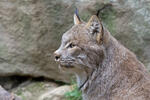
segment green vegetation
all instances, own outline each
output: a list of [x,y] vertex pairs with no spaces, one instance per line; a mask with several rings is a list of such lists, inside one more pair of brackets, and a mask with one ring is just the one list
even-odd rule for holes
[[75,82],[71,83],[73,84],[73,90],[69,92],[68,92],[65,94],[66,100],[82,100],[82,95],[80,90],[79,92],[79,90],[76,83]]
[[108,29],[111,33],[111,34],[115,35],[116,31],[115,21],[116,15],[116,11],[112,8],[111,7],[109,8],[103,9],[105,10],[100,13],[100,17],[104,23],[104,25],[107,27],[105,28],[109,28]]

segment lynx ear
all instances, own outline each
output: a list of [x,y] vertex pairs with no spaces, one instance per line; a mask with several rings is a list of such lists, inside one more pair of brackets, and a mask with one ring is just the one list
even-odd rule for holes
[[76,8],[74,15],[74,24],[76,25],[81,23],[80,17],[79,17],[78,13],[78,9]]
[[86,26],[88,28],[91,35],[96,36],[96,39],[98,43],[101,43],[103,35],[103,28],[102,24],[99,19],[96,15],[93,15],[88,22]]

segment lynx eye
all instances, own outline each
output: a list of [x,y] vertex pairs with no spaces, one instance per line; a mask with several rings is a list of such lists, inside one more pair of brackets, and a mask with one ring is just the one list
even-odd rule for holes
[[75,45],[72,43],[70,43],[67,48],[73,48]]

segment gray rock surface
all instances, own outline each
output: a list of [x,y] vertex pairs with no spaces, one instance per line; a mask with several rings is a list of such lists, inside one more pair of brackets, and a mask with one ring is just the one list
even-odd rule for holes
[[[55,83],[51,82],[42,82],[38,81],[40,82],[34,82],[29,81],[25,82],[20,85],[16,88],[15,88],[11,91],[19,97],[23,99],[21,100],[42,100],[44,99],[40,99],[42,95],[46,94],[58,88],[59,85]],[[49,100],[53,100],[55,99],[51,99]],[[45,95],[44,97],[46,98]]]
[[58,2],[54,0],[10,0],[12,1],[6,0],[1,0],[0,3],[0,76],[19,75],[25,75],[35,77],[44,76],[42,77],[52,78],[56,80],[61,80],[66,81],[70,80],[69,76],[64,73],[60,72],[54,61],[52,57],[48,57],[48,54],[52,54],[55,49],[58,45],[60,41],[60,37],[62,32],[67,28],[69,21],[65,16],[67,16],[71,13],[66,12],[66,14],[63,8],[67,7],[68,5]]
[[52,91],[48,91],[40,96],[38,100],[66,100],[65,93],[66,93],[72,90],[72,88],[73,87],[69,86],[65,85],[67,86],[61,86],[57,88],[56,88],[53,90]]
[[15,95],[8,92],[0,86],[0,100],[22,100],[16,96]]
[[[80,15],[83,20],[87,21],[89,17],[105,4],[111,3],[112,7],[107,8],[102,11],[100,15],[102,20],[104,24],[117,39],[129,49],[136,53],[137,57],[150,69],[150,0],[1,0],[0,3],[0,76],[8,76],[13,75],[28,76],[37,77],[42,76],[47,78],[51,78],[57,80],[61,80],[67,82],[70,80],[70,75],[64,73],[60,71],[54,61],[52,55],[53,51],[59,46],[61,37],[62,34],[73,25],[72,17],[75,5],[79,8]],[[47,56],[50,54],[50,57]]]

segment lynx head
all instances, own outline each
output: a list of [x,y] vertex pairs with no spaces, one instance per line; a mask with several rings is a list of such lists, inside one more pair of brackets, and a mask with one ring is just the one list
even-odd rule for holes
[[54,53],[55,57],[55,61],[59,63],[60,67],[61,68],[67,70],[67,72],[74,72],[76,73],[84,71],[82,70],[94,69],[99,66],[99,65],[103,60],[105,56],[104,53],[104,47],[103,45],[105,41],[104,34],[104,30],[101,22],[97,16],[95,15],[93,15],[87,23],[86,23],[82,21],[81,20],[76,12],[74,15],[74,26],[66,32],[63,34],[60,47]]

